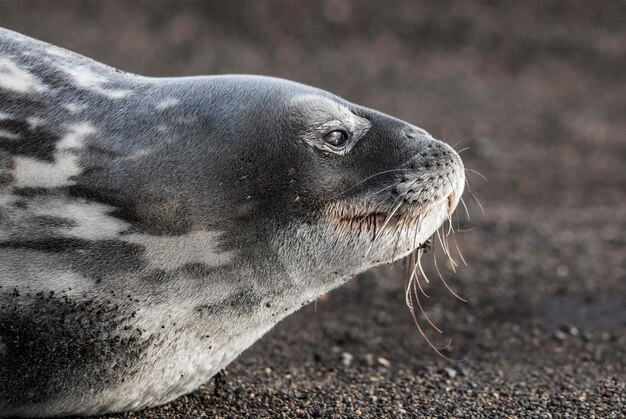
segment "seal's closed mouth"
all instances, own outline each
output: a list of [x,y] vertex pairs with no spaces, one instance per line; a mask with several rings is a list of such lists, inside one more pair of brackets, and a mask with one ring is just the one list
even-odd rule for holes
[[396,214],[390,218],[388,213],[379,212],[371,214],[344,215],[338,217],[338,223],[343,226],[352,229],[371,231],[375,233],[381,229],[385,223],[392,224],[390,225],[397,224],[401,219],[403,214]]
[[[334,221],[343,227],[360,231],[375,232],[380,231],[383,226],[394,227],[407,227],[417,224],[423,219],[425,215],[437,211],[445,211],[448,218],[455,211],[457,198],[451,193],[441,201],[433,203],[427,206],[421,205],[409,205],[389,210],[384,209],[371,205],[338,205],[334,206],[330,209],[329,214]],[[402,226],[398,225],[402,222]]]

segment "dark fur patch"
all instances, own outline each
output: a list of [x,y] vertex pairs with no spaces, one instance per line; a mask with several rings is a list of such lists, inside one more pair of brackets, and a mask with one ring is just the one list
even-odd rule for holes
[[203,263],[190,263],[181,267],[179,270],[187,275],[192,277],[201,279],[206,278],[216,273],[219,268],[211,267]]
[[78,197],[108,205],[114,208],[109,215],[120,219],[134,225],[136,229],[144,233],[155,235],[184,235],[191,231],[192,225],[190,218],[188,205],[180,199],[172,198],[161,198],[146,202],[137,203],[129,199],[125,193],[117,190],[86,186],[81,183],[63,188],[69,197]]
[[123,274],[131,274],[141,269],[145,264],[141,255],[143,251],[141,246],[136,244],[126,242],[119,240],[103,240],[93,242],[79,254],[73,257],[72,267],[85,276],[93,279],[97,282],[106,281],[106,278],[112,275]]
[[0,150],[4,150],[13,155],[18,155],[37,159],[48,162],[54,162],[54,156],[56,149],[56,145],[60,138],[58,134],[43,126],[32,127],[25,121],[14,119],[0,119],[0,129],[19,136],[20,137],[15,139],[9,138],[2,138],[0,141]]
[[0,242],[0,248],[18,248],[35,250],[47,252],[62,253],[71,252],[76,250],[88,248],[91,242],[88,240],[73,238],[45,238],[47,239],[33,240],[18,240]]
[[14,290],[9,294],[5,294],[0,301],[4,301],[4,305],[0,307],[0,340],[4,348],[0,358],[0,399],[5,403],[5,407],[14,409],[24,405],[49,402],[62,397],[74,397],[80,399],[85,388],[89,388],[96,392],[111,386],[133,372],[137,361],[150,346],[150,338],[145,339],[138,333],[127,333],[121,336],[125,323],[131,316],[116,303],[108,301],[76,300],[58,293],[43,293],[31,294],[24,290]]
[[115,208],[109,215],[130,223],[136,223],[140,220],[136,213],[134,203],[126,199],[122,193],[111,189],[94,188],[79,184],[63,188],[69,197],[82,198],[98,202]]

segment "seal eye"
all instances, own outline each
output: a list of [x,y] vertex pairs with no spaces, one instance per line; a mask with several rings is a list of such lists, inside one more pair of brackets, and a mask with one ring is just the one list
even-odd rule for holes
[[333,146],[337,147],[341,147],[346,144],[348,140],[348,136],[346,132],[341,130],[336,130],[328,133],[323,137],[325,142]]

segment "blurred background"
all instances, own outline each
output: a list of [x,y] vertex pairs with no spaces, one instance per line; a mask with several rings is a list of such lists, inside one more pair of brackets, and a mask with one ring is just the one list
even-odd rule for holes
[[[487,180],[469,171],[469,184],[484,208],[484,215],[469,194],[465,196],[471,219],[460,216],[465,231],[454,235],[468,265],[452,272],[439,254],[440,265],[447,281],[468,303],[455,299],[438,279],[425,285],[430,298],[422,298],[424,309],[444,333],[429,329],[428,334],[454,362],[440,357],[422,340],[404,303],[405,278],[401,263],[364,274],[285,320],[228,368],[227,384],[214,396],[212,383],[168,405],[126,417],[424,417],[582,416],[623,417],[626,411],[626,3],[622,1],[377,1],[335,0],[313,1],[80,1],[0,0],[0,25],[67,48],[127,71],[157,76],[235,73],[251,73],[283,77],[324,88],[349,100],[410,121],[460,149],[467,168],[480,172]],[[425,269],[435,278],[433,262],[428,261]]]

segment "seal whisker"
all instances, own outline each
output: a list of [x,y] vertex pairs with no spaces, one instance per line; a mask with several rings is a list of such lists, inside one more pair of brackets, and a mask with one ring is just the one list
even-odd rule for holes
[[343,195],[349,191],[357,187],[363,183],[377,176],[388,173],[402,171],[407,171],[407,169],[390,169],[392,170],[387,170],[376,173],[360,181],[354,185],[350,187],[344,191],[334,196],[336,197],[333,198],[337,198]]
[[453,272],[456,272],[456,268],[458,265],[456,261],[453,258],[450,251],[446,238],[445,234],[442,236],[438,228],[436,231],[439,240],[441,244],[445,255],[447,255],[452,268]]
[[448,223],[448,227],[447,231],[445,235],[448,236],[451,234],[454,234],[454,230],[451,217],[450,215],[446,221]]
[[477,204],[481,210],[481,211],[484,217],[485,215],[485,214],[483,206],[476,196],[470,191],[469,190],[467,191],[471,194],[470,195]]
[[427,314],[420,302],[415,284],[419,284],[419,280],[415,280],[417,281],[413,281],[413,295],[415,296],[415,300],[420,310],[424,317],[431,326],[434,329],[439,333],[443,333],[443,331],[437,326],[435,324],[430,318]]
[[402,218],[396,227],[397,234],[397,238],[394,246],[390,263],[391,263],[395,260],[396,250],[397,252],[399,242],[400,242],[402,230],[403,230],[403,226],[407,224],[405,218]]
[[436,259],[435,252],[433,252],[433,262],[436,270],[440,279],[449,292],[455,297],[460,300],[467,303],[468,301],[460,296],[449,286],[447,282],[444,278],[438,267],[437,261]]
[[479,172],[473,169],[467,168],[466,166],[465,170],[476,174],[482,178],[483,180],[488,181],[488,179],[483,175]]
[[362,218],[361,218],[360,222],[362,222],[371,215],[384,203],[390,198],[392,197],[390,195],[383,200],[381,201],[376,205]]
[[468,265],[464,258],[456,240],[456,238],[453,238],[454,243],[460,257],[465,266],[469,266]]
[[[416,281],[419,288],[422,293],[426,298],[430,298],[430,296],[426,294],[426,293],[422,286],[421,287],[421,282],[419,281],[419,277],[417,269],[419,268],[419,258],[421,258],[421,254],[420,256],[419,252],[415,259],[414,263],[414,267],[411,273],[411,279],[412,277]],[[425,277],[426,283],[429,280]]]
[[453,362],[454,360],[448,357],[441,352],[432,342],[428,337],[420,325],[416,315],[415,314],[414,310],[410,310],[411,315],[418,330],[421,335],[434,352],[436,352],[438,355],[447,360]]
[[469,221],[471,221],[470,215],[468,209],[464,200],[462,196],[461,195],[460,200],[465,210],[468,222]]
[[485,215],[484,208],[476,196],[472,192],[469,183],[468,179],[466,177],[465,182],[466,186],[467,184],[467,188],[468,192],[473,199],[474,201],[479,207],[480,208],[483,215],[484,217]]
[[403,199],[401,196],[397,198],[395,202],[400,201],[397,206],[395,206],[391,212],[387,215],[385,220],[379,231],[379,232],[375,240],[381,236],[384,231],[385,227],[387,227],[392,219],[393,219],[393,217],[402,205],[404,202],[401,200]]
[[374,238],[371,243],[367,252],[366,251],[366,256],[368,255],[372,248],[376,240],[381,236],[384,231],[385,228],[389,223],[397,211],[402,205],[403,204],[402,197],[402,195],[395,200],[393,206],[396,202],[400,201],[397,206],[394,207],[392,211],[388,214],[387,213],[386,218],[383,224]]
[[385,191],[393,188],[397,186],[397,184],[392,184],[380,190],[370,194],[365,197],[364,200],[366,200],[370,199],[375,196]]

